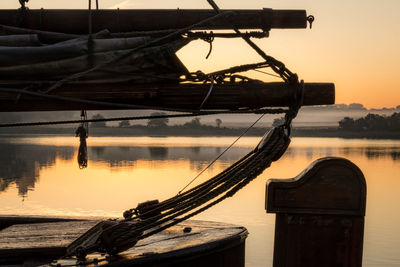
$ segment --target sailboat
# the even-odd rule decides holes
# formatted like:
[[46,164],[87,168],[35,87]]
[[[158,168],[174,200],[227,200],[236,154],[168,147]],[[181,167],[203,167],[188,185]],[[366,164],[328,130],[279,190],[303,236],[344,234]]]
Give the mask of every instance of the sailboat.
[[[136,207],[125,211],[122,219],[104,220],[7,216],[0,217],[0,264],[31,266],[43,265],[60,266],[102,265],[117,266],[244,266],[244,248],[247,232],[246,228],[219,223],[192,221],[188,219],[233,195],[261,173],[274,161],[278,160],[289,146],[291,123],[302,105],[328,105],[334,103],[334,83],[304,83],[280,61],[262,51],[251,39],[268,37],[270,29],[302,29],[313,22],[313,17],[307,15],[305,10],[220,10],[213,0],[209,0],[212,10],[95,10],[33,10],[25,7],[25,1],[20,1],[22,5],[19,10],[0,10],[0,112],[123,109],[150,109],[174,112],[165,116],[196,116],[227,113],[232,114],[252,113],[267,114],[285,113],[284,123],[266,134],[255,149],[221,173],[201,184],[163,201],[154,200],[141,203]],[[210,73],[190,72],[174,53],[192,41],[200,39],[210,44],[211,53],[213,38],[241,38],[261,56],[263,61],[231,67]],[[283,82],[265,82],[244,76],[248,70],[271,70]],[[79,123],[89,122],[83,118]],[[24,126],[17,124],[1,126]]]

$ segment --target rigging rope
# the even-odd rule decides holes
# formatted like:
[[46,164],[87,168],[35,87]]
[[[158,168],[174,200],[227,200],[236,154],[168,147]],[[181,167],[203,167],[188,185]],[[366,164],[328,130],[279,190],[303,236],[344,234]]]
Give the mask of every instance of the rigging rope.
[[133,109],[147,109],[167,111],[171,111],[176,112],[176,111],[185,112],[196,113],[199,111],[197,110],[180,109],[174,108],[165,108],[161,107],[151,106],[132,104],[118,103],[114,103],[84,99],[69,97],[55,95],[51,95],[44,93],[29,91],[21,89],[8,88],[0,87],[0,92],[5,92],[21,94],[25,94],[39,97],[58,100],[81,103],[98,105],[107,106],[116,108]]
[[204,105],[207,101],[213,90],[214,86],[214,80],[211,76],[210,81],[210,87],[207,93],[207,94],[201,104],[200,103],[199,110],[201,110],[202,109]]
[[87,123],[96,122],[120,121],[127,120],[146,120],[150,119],[173,118],[189,117],[204,116],[224,114],[278,114],[287,113],[289,109],[278,108],[273,109],[268,109],[246,110],[233,110],[211,111],[198,111],[193,113],[175,114],[155,115],[143,116],[121,117],[106,118],[100,119],[68,120],[56,121],[34,122],[10,123],[0,124],[0,128],[13,127],[38,126],[50,125],[71,124]]
[[211,162],[200,172],[185,186],[178,192],[179,195],[183,191],[191,184],[203,173],[208,169],[222,156],[234,145],[235,145],[238,140],[242,137],[252,128],[263,118],[265,114],[262,114],[256,121],[242,132],[242,134],[237,137],[225,150],[221,153]]
[[[96,238],[87,237],[87,240],[94,240],[93,242],[84,246],[75,245],[69,248],[69,254],[74,254],[76,250],[90,252],[95,250],[100,251],[105,251],[112,255],[131,247],[139,240],[159,232],[193,216],[211,207],[225,199],[232,196],[256,177],[274,161],[278,160],[286,149],[290,141],[283,127],[278,127],[269,132],[255,149],[221,173],[209,180],[183,193],[159,203],[156,202],[152,207],[144,211],[132,209],[125,213],[126,219],[120,222],[114,222],[99,233],[95,233]],[[177,218],[182,215],[184,217]],[[131,217],[128,215],[135,215]]]

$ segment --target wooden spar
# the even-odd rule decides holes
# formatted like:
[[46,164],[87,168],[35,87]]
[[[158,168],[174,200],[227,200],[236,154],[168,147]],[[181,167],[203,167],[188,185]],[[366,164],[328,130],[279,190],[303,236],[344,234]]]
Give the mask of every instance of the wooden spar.
[[[113,103],[120,103],[162,107],[177,109],[198,109],[208,93],[210,84],[185,84],[94,84],[66,84],[62,87],[57,89],[52,95]],[[229,109],[233,110],[243,108],[282,107],[291,105],[295,98],[295,90],[286,83],[276,82],[272,83],[235,83],[215,84],[210,96],[207,100],[202,109]],[[52,111],[71,110],[130,109],[126,107],[108,106],[57,100],[22,94],[1,91],[0,85],[0,112],[21,111]],[[303,105],[325,105],[334,103],[335,93],[334,83],[304,83],[304,98]]]
[[[147,31],[175,29],[184,28],[215,15],[215,11],[211,10],[183,10],[179,9],[169,10],[127,10],[92,10],[92,26],[94,32],[106,29],[112,32]],[[5,25],[47,31],[60,32],[74,34],[88,34],[88,10],[32,10],[28,9],[24,15],[18,10],[0,10],[0,25]],[[305,10],[276,10],[265,8],[261,10],[230,10],[235,12],[230,19],[238,29],[260,29],[267,30],[275,28],[307,28],[307,15]],[[224,18],[222,18],[201,28],[213,30],[220,29],[232,29],[232,24]]]

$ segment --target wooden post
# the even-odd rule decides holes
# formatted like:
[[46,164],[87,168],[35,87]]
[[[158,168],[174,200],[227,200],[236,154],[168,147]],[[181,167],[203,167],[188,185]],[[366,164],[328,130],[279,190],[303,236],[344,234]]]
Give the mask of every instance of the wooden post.
[[316,266],[335,267],[351,267],[362,266],[362,257],[364,222],[366,203],[366,184],[364,176],[358,167],[348,160],[341,158],[322,158],[313,163],[297,177],[290,179],[272,179],[268,181],[267,186],[266,208],[268,213],[276,213],[276,222],[273,267],[305,266],[310,267]]

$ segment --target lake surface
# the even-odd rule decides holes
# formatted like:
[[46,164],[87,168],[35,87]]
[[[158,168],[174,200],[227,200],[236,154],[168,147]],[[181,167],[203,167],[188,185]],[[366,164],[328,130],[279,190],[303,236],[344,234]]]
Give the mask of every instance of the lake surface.
[[[174,195],[205,167],[233,141],[235,137],[208,138],[170,137],[161,138],[141,137],[89,137],[88,142],[89,163],[87,169],[79,169],[76,158],[79,140],[72,137],[0,137],[0,214],[121,217],[124,210],[134,207],[140,202],[153,199],[163,200]],[[289,149],[283,157],[260,176],[232,198],[226,200],[194,218],[227,222],[246,226],[250,233],[247,242],[246,266],[272,266],[272,261],[275,214],[266,214],[264,207],[266,181],[270,178],[289,178],[294,177],[315,160],[321,157],[330,156],[346,157],[360,167],[367,179],[367,209],[364,246],[364,266],[400,266],[400,141],[390,140],[371,140],[328,138],[294,138]],[[242,138],[242,139],[196,181],[195,185],[218,173],[251,150],[258,143],[259,138]]]

